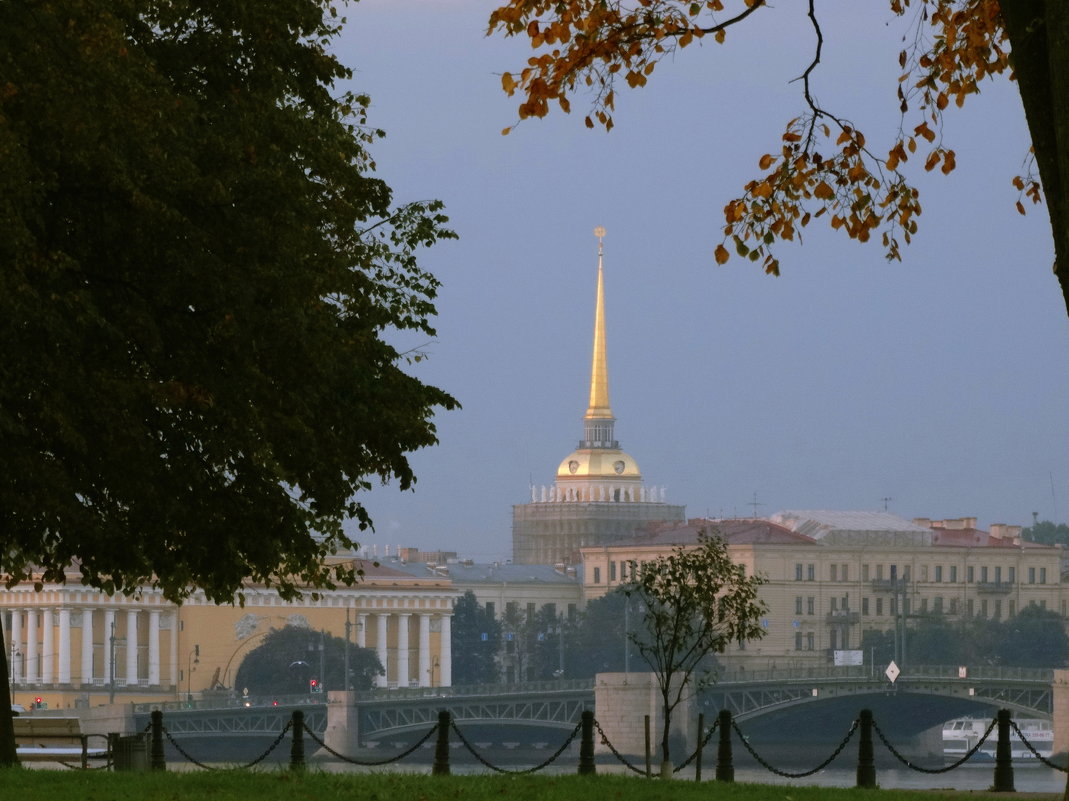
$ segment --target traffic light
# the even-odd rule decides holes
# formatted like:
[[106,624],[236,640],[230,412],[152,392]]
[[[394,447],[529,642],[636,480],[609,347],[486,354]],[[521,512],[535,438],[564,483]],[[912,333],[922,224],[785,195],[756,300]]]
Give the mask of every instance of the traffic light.
[[310,693],[316,693],[321,692],[321,688],[317,678],[313,678],[309,680],[309,685]]
[[39,709],[45,708],[45,706],[42,697],[38,696],[34,698],[34,708]]

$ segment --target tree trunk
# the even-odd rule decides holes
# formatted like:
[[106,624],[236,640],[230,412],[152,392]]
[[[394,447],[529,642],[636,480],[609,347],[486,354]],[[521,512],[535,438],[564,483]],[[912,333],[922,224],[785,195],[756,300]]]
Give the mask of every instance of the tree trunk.
[[0,688],[0,744],[0,767],[13,767],[19,764],[17,756],[11,707],[12,701],[11,690],[9,682],[9,670],[8,655],[9,651],[4,632],[2,612],[0,614]]
[[662,759],[660,767],[660,778],[671,778],[673,772],[671,759],[669,742],[672,708],[669,704],[671,673],[667,678],[666,685],[662,690],[662,706],[663,704],[661,747],[662,753]]
[[1002,15],[1011,44],[1011,60],[1022,99],[1051,224],[1055,250],[1054,272],[1059,282],[1069,314],[1069,4],[1064,0],[1001,0]]

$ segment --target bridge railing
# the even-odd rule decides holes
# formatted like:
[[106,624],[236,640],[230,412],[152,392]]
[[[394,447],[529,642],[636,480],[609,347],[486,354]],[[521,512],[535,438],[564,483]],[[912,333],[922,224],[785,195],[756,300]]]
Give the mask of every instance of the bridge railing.
[[[788,668],[728,669],[721,673],[715,686],[720,686],[741,683],[788,683],[801,681],[822,680],[887,681],[885,674],[888,665],[868,665],[838,666],[827,665]],[[1043,683],[1053,682],[1053,670],[1043,669],[995,666],[965,666],[965,675],[961,676],[961,666],[907,665],[901,668],[899,679],[912,679],[1020,681]]]

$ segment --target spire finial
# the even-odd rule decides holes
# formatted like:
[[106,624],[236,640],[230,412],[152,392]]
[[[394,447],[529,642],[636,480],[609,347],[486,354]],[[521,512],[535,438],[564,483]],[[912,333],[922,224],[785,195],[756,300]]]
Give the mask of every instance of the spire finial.
[[[598,240],[598,265],[594,332],[589,406],[584,419],[610,421],[613,417],[609,402],[604,309],[603,270],[603,239],[605,235],[605,227],[599,226],[594,229],[594,233]],[[599,441],[611,440],[611,434],[605,437],[602,431],[600,436],[595,437],[587,436],[588,440],[595,439]]]

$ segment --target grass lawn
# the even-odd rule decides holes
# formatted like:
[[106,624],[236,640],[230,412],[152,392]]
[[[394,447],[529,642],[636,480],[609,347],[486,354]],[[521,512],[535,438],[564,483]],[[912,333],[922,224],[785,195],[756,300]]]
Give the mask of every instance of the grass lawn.
[[[0,799],[15,801],[261,801],[328,801],[335,798],[350,801],[533,801],[861,801],[936,801],[940,799],[1007,799],[1007,795],[960,791],[857,790],[807,786],[785,786],[649,780],[624,776],[461,776],[441,777],[407,774],[325,774],[312,769],[301,776],[282,771],[126,773],[14,769],[0,771]],[[1060,800],[1059,794],[1017,794],[1009,797]]]

